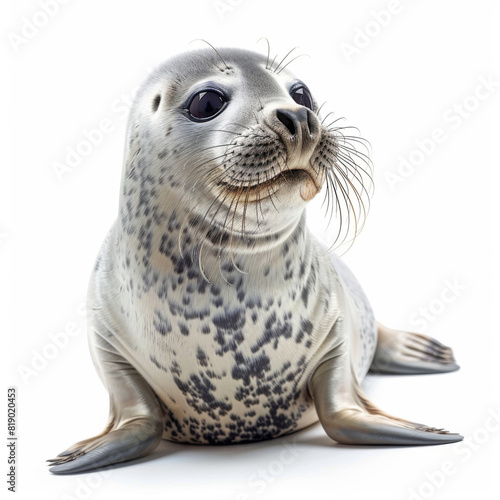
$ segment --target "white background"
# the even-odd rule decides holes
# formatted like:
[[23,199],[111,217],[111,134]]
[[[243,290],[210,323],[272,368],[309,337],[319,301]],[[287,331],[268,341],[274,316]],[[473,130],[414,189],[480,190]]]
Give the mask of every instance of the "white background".
[[[500,17],[494,1],[304,1],[235,0],[166,2],[158,0],[126,1],[69,0],[45,23],[20,42],[25,19],[42,24],[40,1],[16,2],[8,16],[3,15],[3,50],[10,63],[10,88],[1,93],[9,109],[10,159],[2,162],[0,233],[2,276],[2,337],[8,338],[6,386],[15,385],[18,391],[18,498],[180,498],[249,499],[288,498],[455,499],[497,497],[500,424],[491,419],[500,412],[498,383],[499,333],[498,311],[499,123],[500,68],[498,51]],[[44,462],[74,442],[99,432],[107,419],[107,396],[94,371],[85,340],[85,320],[81,313],[89,274],[102,239],[116,216],[128,100],[150,69],[168,56],[190,48],[192,39],[204,38],[217,46],[236,46],[264,52],[261,36],[269,37],[273,54],[283,55],[296,45],[311,57],[298,60],[291,66],[327,108],[357,127],[372,145],[376,189],[366,227],[344,258],[365,287],[380,321],[395,327],[415,330],[420,308],[431,305],[437,312],[424,330],[454,348],[461,370],[453,374],[409,377],[370,376],[363,385],[369,397],[389,413],[462,433],[466,439],[462,444],[430,447],[345,447],[330,441],[318,425],[283,439],[248,445],[213,448],[163,443],[153,456],[106,473],[51,477]],[[112,129],[82,162],[59,180],[53,170],[54,162],[64,162],[68,147],[74,147],[105,119]],[[417,141],[427,141],[439,127],[445,138],[392,190],[385,177],[418,150]],[[460,284],[445,305],[440,298],[449,281]],[[58,350],[50,347],[57,333],[67,341]],[[356,53],[348,57],[342,48],[357,43]],[[497,82],[488,92],[481,85],[481,79]],[[391,7],[394,13],[385,22],[380,12]],[[29,377],[19,375],[22,367],[34,370]],[[293,455],[283,453],[286,442],[295,450]],[[468,116],[457,119],[459,105]]]

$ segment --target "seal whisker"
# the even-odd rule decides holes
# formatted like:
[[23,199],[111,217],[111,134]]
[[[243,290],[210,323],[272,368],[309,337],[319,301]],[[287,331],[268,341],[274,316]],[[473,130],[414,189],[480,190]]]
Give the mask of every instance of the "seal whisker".
[[234,284],[228,281],[224,275],[222,271],[222,263],[221,256],[219,256],[219,273],[223,280],[228,286],[233,287],[234,287]]
[[[368,144],[369,146],[369,141],[361,137],[359,136],[361,135],[355,136],[346,136],[343,131],[352,129],[358,132],[358,134],[360,133],[359,129],[357,127],[349,125],[343,126],[333,127],[329,125],[330,126],[326,127],[328,131],[335,134],[336,133],[343,138],[348,137],[350,137],[352,141],[352,139],[358,139],[358,142],[362,143],[366,148]],[[334,121],[332,124],[335,123]]]
[[[227,133],[237,135],[241,135],[239,134],[241,133],[227,130],[216,129],[213,129],[206,132],[208,133],[219,132],[223,133]],[[218,147],[222,146],[220,145],[216,146]],[[216,147],[215,145],[214,147]]]
[[266,38],[268,37],[262,37],[256,42],[258,43],[263,40],[265,40],[267,45],[267,56],[265,68],[267,70],[269,70],[270,49],[270,44],[268,39]]
[[363,162],[363,163],[371,168],[371,161],[368,155],[352,147],[352,145],[347,146],[346,144],[350,144],[346,141],[342,141],[344,142],[342,143],[339,142],[338,146],[339,148],[349,152],[350,153],[355,156]]
[[214,46],[207,41],[203,39],[197,39],[207,44],[217,55],[223,64],[226,70],[231,70],[231,68],[222,57],[221,55]]
[[[240,190],[237,198],[235,207],[233,211],[233,215],[231,225],[230,237],[229,250],[230,259],[234,267],[240,274],[246,275],[249,273],[240,269],[238,265],[236,264],[233,250],[232,246],[233,242],[234,228],[234,223],[237,211],[238,204],[243,193],[244,189],[240,185]],[[243,228],[241,232],[241,237],[245,237]]]
[[[212,208],[219,201],[219,205],[213,214],[210,222],[210,226],[214,225],[215,218],[222,207],[226,199],[230,194],[230,193],[226,191],[225,196],[223,191],[218,193],[216,197],[211,202],[201,219],[200,226],[204,224]],[[207,184],[209,185],[215,182],[213,178],[212,180],[208,175],[205,178]],[[218,179],[216,175],[215,180]]]
[[242,124],[235,122],[228,122],[228,125],[235,125],[248,130],[252,130],[252,127],[246,126]]
[[249,190],[247,190],[245,196],[244,206],[243,210],[242,219],[242,227],[243,233],[245,233],[246,215],[247,214],[248,202],[250,194]]
[[[368,150],[369,150],[370,144],[368,140],[367,140],[362,137],[356,136],[346,135],[342,133],[342,137],[348,144],[350,140],[351,141],[357,142],[367,149]],[[337,129],[342,130],[342,127]],[[336,129],[331,129],[334,130]]]
[[[351,225],[351,211],[349,208],[350,200],[343,185],[339,180],[334,171],[333,173],[335,180],[335,185],[340,191],[342,198],[347,210],[347,221],[346,219],[347,229],[342,239],[340,239],[342,234],[343,219],[342,212],[342,206],[340,202],[340,198],[337,194],[338,205],[340,216],[339,218],[340,222],[339,229],[336,238],[333,243],[329,249],[329,251],[333,250],[334,246],[338,241],[338,247],[344,244],[348,236]],[[337,189],[334,190],[338,193]]]
[[[348,148],[344,147],[343,145],[339,145],[336,152],[336,157],[341,157],[347,161],[352,168],[352,172],[359,176],[360,179],[366,178],[371,183],[373,183],[373,179],[372,174],[373,170],[370,162],[364,158]],[[359,162],[355,160],[359,160]]]
[[215,161],[226,157],[230,153],[237,148],[245,147],[245,146],[232,143],[229,144],[218,145],[205,148],[201,151],[206,151],[214,148],[227,146],[225,147],[229,148],[222,154],[210,159],[196,165],[196,168],[192,175],[195,179],[194,183],[192,187],[194,189],[196,187],[197,183],[201,181],[200,177],[196,175],[199,170],[207,164],[212,163],[217,163],[207,172],[207,176],[213,172],[218,170],[221,168],[221,164]]
[[[211,219],[210,224],[211,226],[214,222],[215,218],[220,210],[224,204],[225,200],[232,194],[230,191],[225,190],[225,192],[223,191],[218,195],[217,196],[210,205],[208,210],[207,210],[206,214],[207,216],[210,211],[210,209],[218,200],[219,202],[219,198],[222,194],[222,199],[221,199],[219,204]],[[224,225],[222,229],[225,229]]]
[[[262,220],[264,219],[264,215],[262,210],[261,199],[260,191],[259,189],[257,197],[256,210],[257,226],[260,226],[258,214],[258,210],[260,210],[261,214]],[[260,183],[260,174],[258,171],[257,176],[257,185],[261,184]]]
[[[350,244],[344,253],[350,249],[356,238],[363,226],[363,224],[360,225],[361,217],[355,210],[352,199],[349,195],[349,186],[353,189],[358,205],[363,212],[363,221],[366,217],[366,212],[363,200],[362,199],[350,180],[340,169],[337,170],[344,178],[345,185],[339,182],[340,189],[341,188],[346,205],[348,204],[351,210],[348,210],[348,230],[352,219],[354,222],[354,235],[350,242]],[[349,235],[349,231],[347,231],[343,242],[345,242]],[[352,211],[352,217],[350,216]]]
[[326,214],[330,213],[329,207],[330,205],[330,194],[331,196],[330,189],[331,189],[330,184],[330,180],[328,175],[328,171],[325,172],[326,180],[325,192],[321,206],[322,210],[326,201],[327,205],[325,212],[328,213]]
[[[228,143],[224,143],[211,146],[207,146],[205,147],[201,150],[202,152],[223,147],[230,148],[234,149],[241,146],[237,144],[232,141],[232,142]],[[203,163],[198,165],[198,167],[200,167],[207,163],[213,162],[213,161],[223,157],[229,152],[232,150],[228,150],[230,151],[226,151],[218,157],[212,158]]]
[[[365,220],[367,212],[363,201],[362,197],[355,187],[351,180],[349,179],[348,175],[344,173],[340,168],[338,171],[344,179],[346,187],[346,193],[349,198],[350,204],[353,210],[353,214],[356,221],[359,222],[359,217],[355,211],[352,202],[351,198],[348,196],[349,192],[348,187],[351,187],[358,204],[358,209],[363,212],[363,220]],[[357,224],[356,225],[356,230],[355,235],[359,234],[358,233]],[[361,230],[361,226],[359,230]]]
[[[199,207],[200,203],[198,202],[191,206],[183,220],[179,230],[178,240],[178,244],[179,254],[182,259],[184,259],[184,253],[182,249],[182,236],[185,232],[186,227],[189,226],[189,222],[194,214],[196,214],[196,209]],[[193,238],[196,242],[199,230],[197,230]]]
[[277,56],[277,54],[276,54],[270,64],[268,69],[270,70],[268,71],[274,72],[272,68]]
[[275,71],[276,74],[279,74],[293,62],[299,58],[302,57],[309,57],[309,55],[307,54],[301,54],[288,61],[279,71]]
[[[342,231],[343,223],[344,219],[342,216],[342,208],[340,202],[340,198],[337,191],[337,181],[334,170],[328,170],[327,175],[330,181],[334,194],[333,198],[335,202],[335,214],[339,219],[339,225],[337,234],[333,244],[334,245],[337,241]],[[333,205],[330,214],[330,218],[327,227],[329,227],[333,216]]]
[[366,187],[362,176],[360,170],[367,176],[370,182],[370,190],[373,190],[373,180],[369,174],[357,165],[353,164],[351,159],[338,152],[337,157],[338,162],[344,166],[348,172],[352,174],[355,180],[359,183],[362,190],[366,193],[368,203],[371,204],[371,194]]
[[278,69],[279,69],[281,65],[291,53],[297,49],[299,47],[295,47],[291,49],[283,58],[274,70],[273,72],[276,74]]
[[[318,109],[317,109],[316,113],[319,117],[319,115],[323,107],[327,102],[328,101],[324,101]],[[327,116],[328,116],[334,112],[331,112],[326,115]],[[324,120],[324,119],[319,123],[323,124]]]
[[345,169],[361,184],[364,184],[364,176],[371,182],[373,180],[370,173],[356,162],[350,155],[349,153],[345,153],[339,148],[336,152],[336,159],[343,159]]
[[269,176],[267,172],[265,172],[265,176],[264,185],[265,185],[268,197],[276,212],[279,213],[279,211],[273,199],[273,196],[276,195],[277,200],[279,203],[279,200],[276,194],[276,190],[274,194],[271,190],[270,192],[270,187],[268,183],[269,179]]
[[[345,120],[345,117],[341,117],[343,116],[337,118],[325,126],[326,129],[330,131],[331,127],[336,123],[340,121]],[[324,125],[324,121],[326,121],[326,118],[331,115],[334,115],[334,112],[331,112],[327,114],[321,123]],[[338,129],[336,128],[333,131]],[[339,127],[337,128],[342,128],[340,127]]]
[[[222,165],[218,164],[208,172],[207,171],[206,180],[209,181],[211,176],[212,177],[211,181],[217,185],[221,185],[226,183],[226,179],[234,180],[231,174],[231,168],[224,169],[226,170],[221,170],[221,166]],[[223,158],[226,155],[222,155]]]
[[208,278],[204,270],[204,268],[202,258],[202,251],[206,241],[202,241],[201,245],[199,249],[198,258],[198,264],[200,272],[203,278],[206,282],[210,284],[211,282]]
[[[266,183],[266,188],[268,192],[269,198],[276,212],[279,213],[279,210],[274,202],[273,197],[274,196],[275,196],[279,204],[280,202],[278,194],[278,190],[277,190],[273,193],[269,191],[270,186]],[[275,177],[276,176],[274,166],[271,166],[272,173],[273,175],[271,176]]]
[[[329,214],[328,222],[326,227],[329,228],[333,218],[334,210],[337,211],[337,209],[333,201],[338,202],[335,197],[333,191],[335,192],[334,181],[331,173],[327,171],[326,176],[327,174],[327,193],[328,197],[326,214]],[[329,208],[331,204],[331,209]]]
[[[229,193],[228,191],[228,195],[231,194],[231,197],[229,206],[226,211],[226,215],[223,224],[223,231],[226,231],[226,227],[229,215],[230,215],[233,204],[235,201],[235,197],[234,193]],[[221,232],[219,243],[219,255],[221,255],[223,246],[222,247],[222,242],[224,234],[225,233]],[[229,232],[229,240],[231,241],[232,236],[232,232],[230,230]]]

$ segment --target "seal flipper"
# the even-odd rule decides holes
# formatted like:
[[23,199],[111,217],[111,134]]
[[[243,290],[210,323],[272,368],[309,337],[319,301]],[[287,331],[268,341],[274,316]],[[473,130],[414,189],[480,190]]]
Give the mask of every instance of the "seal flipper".
[[388,415],[370,402],[364,395],[351,365],[349,344],[343,319],[338,319],[332,329],[332,336],[337,339],[337,344],[328,354],[325,360],[319,364],[309,381],[308,387],[321,423],[329,437],[342,444],[415,445],[443,444],[460,441],[464,438],[458,434],[450,433],[442,429],[437,429]]
[[455,362],[452,349],[442,344],[436,340],[423,334],[400,331],[388,328],[378,323],[378,340],[375,355],[370,370],[377,373],[406,374],[443,373],[458,370],[459,366]]
[[106,341],[96,333],[92,354],[99,373],[110,395],[110,417],[106,429],[99,435],[77,443],[50,461],[50,472],[57,474],[69,474],[82,472],[142,457],[152,452],[162,440],[163,419],[159,403],[154,392],[138,372]]
[[331,439],[343,444],[367,444],[390,445],[425,445],[451,443],[463,440],[461,435],[423,425],[388,415],[370,402],[363,394],[361,389],[352,372],[347,386],[343,384],[342,368],[345,364],[338,358],[332,358],[322,363],[316,370],[310,381],[309,386],[321,424]]

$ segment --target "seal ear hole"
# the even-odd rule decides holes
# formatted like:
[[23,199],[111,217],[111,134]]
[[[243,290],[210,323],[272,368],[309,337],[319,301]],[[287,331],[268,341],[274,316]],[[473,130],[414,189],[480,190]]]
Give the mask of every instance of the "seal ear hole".
[[156,95],[152,103],[152,110],[154,113],[158,110],[161,100],[161,95],[159,94],[157,95]]

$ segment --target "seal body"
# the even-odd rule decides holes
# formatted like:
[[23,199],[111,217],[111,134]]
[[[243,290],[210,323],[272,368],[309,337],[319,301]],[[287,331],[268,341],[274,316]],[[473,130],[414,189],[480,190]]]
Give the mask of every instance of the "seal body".
[[73,473],[136,458],[151,452],[163,438],[173,441],[202,444],[227,444],[267,439],[293,432],[319,420],[331,438],[343,443],[382,444],[428,444],[458,441],[462,436],[390,416],[378,409],[363,394],[359,385],[369,368],[391,373],[425,373],[457,370],[451,350],[428,336],[388,329],[378,323],[358,282],[344,264],[319,243],[306,227],[305,207],[323,188],[328,211],[339,214],[339,235],[343,220],[360,222],[355,208],[364,208],[363,197],[366,193],[367,161],[343,128],[319,120],[319,110],[308,87],[287,69],[287,65],[248,51],[205,49],[173,58],[158,68],[140,88],[129,120],[118,217],[101,249],[90,283],[88,302],[89,344],[94,363],[110,397],[110,419],[102,434],[75,444],[52,461],[54,473]]
[[[250,269],[244,274],[229,260],[220,266],[225,276],[208,283],[192,257],[180,257],[177,240],[181,226],[179,217],[174,211],[165,223],[164,232],[151,240],[152,253],[149,257],[135,236],[133,245],[124,245],[117,227],[113,229],[102,250],[103,257],[94,273],[93,303],[113,305],[113,330],[122,332],[119,339],[109,338],[118,351],[141,373],[161,401],[166,417],[163,437],[169,440],[196,443],[223,444],[266,439],[297,430],[314,423],[318,418],[307,384],[315,367],[331,350],[337,340],[331,333],[331,326],[341,314],[349,314],[366,327],[356,330],[353,356],[360,381],[370,366],[376,346],[376,325],[368,302],[362,310],[356,305],[349,289],[339,277],[327,252],[304,228],[304,220],[282,241],[275,243],[276,258],[259,267],[253,261],[264,260],[271,251],[267,242],[265,252],[254,251],[237,262],[238,267]],[[161,263],[166,275],[143,263],[147,260]],[[97,285],[116,275],[111,285],[100,289]],[[191,227],[184,234],[188,240],[196,241]],[[117,248],[126,250],[117,256]],[[345,304],[343,312],[339,303]]]

